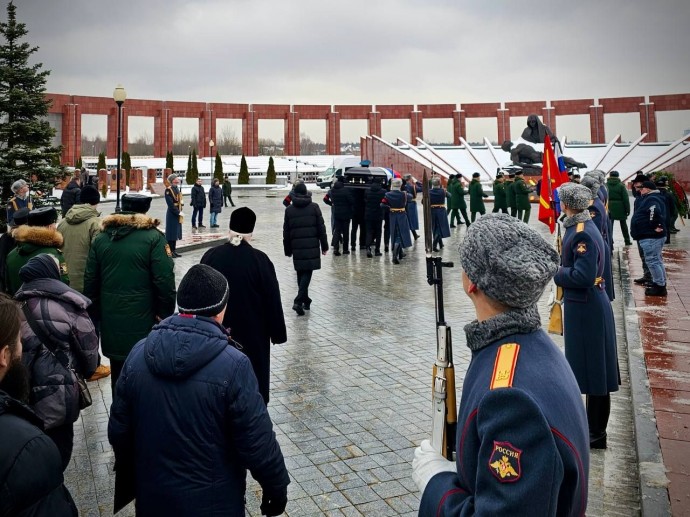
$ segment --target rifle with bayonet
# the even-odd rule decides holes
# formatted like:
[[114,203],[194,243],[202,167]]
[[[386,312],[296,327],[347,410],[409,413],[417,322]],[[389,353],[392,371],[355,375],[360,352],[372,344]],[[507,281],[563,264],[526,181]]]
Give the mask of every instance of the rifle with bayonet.
[[453,262],[443,262],[441,256],[435,256],[433,252],[433,237],[431,215],[431,206],[429,194],[429,182],[425,171],[423,177],[423,200],[424,228],[427,274],[427,282],[434,287],[435,298],[437,355],[433,368],[432,385],[432,422],[431,445],[448,460],[453,460],[457,427],[457,415],[455,377],[452,354],[451,327],[445,322],[443,295],[443,282],[442,271],[444,267],[454,267]]

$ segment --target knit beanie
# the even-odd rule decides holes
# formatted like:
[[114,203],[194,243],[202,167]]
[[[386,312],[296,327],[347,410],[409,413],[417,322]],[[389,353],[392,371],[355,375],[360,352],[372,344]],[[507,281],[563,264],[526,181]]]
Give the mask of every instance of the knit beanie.
[[558,270],[560,260],[559,253],[533,229],[526,224],[507,214],[497,213],[483,216],[469,226],[464,240],[459,249],[461,265],[470,280],[489,297],[510,307],[519,308],[527,308],[538,301],[546,285]]
[[35,256],[28,260],[26,264],[19,269],[19,278],[24,282],[29,282],[36,279],[51,279],[60,280],[60,270],[57,258],[53,255],[44,253]]
[[101,197],[100,194],[96,188],[90,185],[88,185],[81,189],[79,200],[80,198],[80,203],[92,205],[97,205],[100,201]]
[[180,313],[211,317],[217,315],[226,307],[229,296],[229,289],[227,280],[223,275],[211,267],[203,264],[196,264],[191,267],[182,279],[177,292],[177,302]]
[[569,208],[575,210],[584,210],[588,208],[592,199],[592,195],[590,189],[580,184],[570,182],[572,183],[565,183],[558,187],[558,193],[560,201]]
[[299,183],[294,186],[294,192],[301,195],[306,195],[307,191],[307,186],[303,183]]

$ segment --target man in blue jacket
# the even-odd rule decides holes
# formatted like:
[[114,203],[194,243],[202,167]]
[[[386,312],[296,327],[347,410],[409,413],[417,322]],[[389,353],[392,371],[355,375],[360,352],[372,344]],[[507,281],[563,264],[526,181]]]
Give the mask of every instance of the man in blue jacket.
[[631,221],[631,235],[633,239],[637,240],[644,255],[645,262],[651,274],[652,282],[645,290],[645,296],[667,296],[666,279],[666,274],[662,256],[662,251],[668,229],[666,225],[666,209],[664,199],[652,181],[647,180],[642,183],[640,191],[641,197],[636,201],[633,215]]
[[468,228],[460,253],[463,289],[474,305],[477,319],[465,326],[466,339],[473,356],[464,381],[457,423],[456,462],[449,462],[425,440],[415,452],[413,478],[422,492],[419,516],[490,515],[495,516],[518,515],[585,515],[587,503],[589,453],[586,415],[576,380],[562,353],[542,329],[537,304],[543,289],[558,269],[559,255],[534,229],[506,214],[497,213],[484,215]]
[[245,516],[246,468],[263,488],[262,514],[272,516],[281,515],[287,503],[288,472],[249,359],[236,349],[226,329],[221,326],[229,295],[228,283],[223,275],[209,266],[199,264],[191,267],[181,282],[177,295],[179,313],[167,318],[153,328],[149,336],[138,343],[129,354],[118,382],[107,433],[116,458],[115,512],[135,497],[137,515],[216,516]]

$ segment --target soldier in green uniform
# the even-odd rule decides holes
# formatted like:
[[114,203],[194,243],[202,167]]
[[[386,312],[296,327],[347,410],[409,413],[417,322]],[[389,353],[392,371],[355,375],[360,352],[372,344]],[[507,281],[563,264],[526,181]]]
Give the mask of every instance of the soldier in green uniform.
[[515,196],[514,187],[515,176],[514,172],[510,172],[505,182],[506,203],[509,213],[513,217],[517,217],[517,208],[515,200]]
[[471,221],[474,222],[477,214],[484,215],[486,212],[483,198],[489,197],[483,192],[483,188],[480,181],[480,174],[476,172],[472,174],[472,179],[469,186],[470,201]]
[[522,171],[517,171],[515,181],[513,187],[515,198],[515,205],[517,209],[517,218],[526,223],[529,222],[531,207],[529,199],[529,194],[532,189],[525,183]]
[[630,207],[629,194],[627,189],[620,179],[618,171],[611,171],[610,176],[607,181],[606,185],[609,193],[609,201],[608,206],[609,218],[613,221],[619,221],[626,247],[632,244],[630,237],[627,223],[627,219],[630,214]]
[[508,212],[508,208],[506,190],[506,186],[504,174],[499,170],[497,173],[495,181],[493,186],[494,200],[494,206],[492,212],[493,213],[501,211],[507,214]]

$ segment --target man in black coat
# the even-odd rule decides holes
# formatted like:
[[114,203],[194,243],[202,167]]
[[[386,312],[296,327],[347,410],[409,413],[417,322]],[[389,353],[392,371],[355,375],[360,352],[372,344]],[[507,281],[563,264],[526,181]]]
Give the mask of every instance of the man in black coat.
[[18,305],[4,294],[0,296],[0,392],[0,515],[43,517],[62,517],[79,515],[69,492],[64,485],[62,465],[60,454],[54,442],[42,431],[43,423],[24,403],[29,399],[29,374],[21,360],[22,348],[20,338],[20,314]]
[[198,216],[198,228],[207,228],[203,224],[203,213],[206,206],[206,194],[200,178],[198,178],[193,186],[191,190],[191,197],[190,204],[193,208],[192,219],[192,228],[197,229],[197,214]]
[[[321,269],[321,255],[326,255],[328,248],[328,241],[324,221],[319,207],[311,201],[311,197],[307,192],[306,185],[302,183],[295,186],[291,205],[285,211],[283,234],[283,242],[285,255],[293,258],[293,262],[297,275],[298,293],[294,300],[292,309],[300,316],[304,315],[306,310],[310,310],[312,300],[308,294],[308,290],[314,270]],[[344,249],[347,253],[347,243]],[[340,191],[344,190],[341,186]]]
[[64,218],[71,207],[79,203],[80,199],[81,185],[80,186],[81,181],[79,173],[75,173],[74,177],[71,180],[63,191],[60,201],[62,217]]
[[230,330],[232,338],[242,346],[242,350],[250,360],[259,384],[259,391],[267,405],[269,401],[270,367],[270,343],[281,344],[287,341],[286,328],[282,306],[279,286],[274,266],[266,254],[250,245],[256,219],[255,213],[247,207],[241,207],[232,212],[229,226],[230,232],[228,242],[210,249],[202,256],[201,263],[210,266],[221,273],[226,279],[233,294],[228,301],[228,308],[223,319],[223,325]]
[[365,193],[365,201],[364,216],[366,228],[366,237],[367,257],[372,258],[372,245],[374,245],[376,256],[381,256],[380,246],[381,244],[381,230],[383,218],[383,211],[380,205],[382,200],[385,195],[385,191],[382,187],[380,182],[374,181],[370,187]]
[[324,202],[328,205],[332,205],[333,209],[332,216],[334,220],[333,237],[331,245],[334,247],[334,256],[340,256],[340,243],[343,243],[343,254],[347,255],[350,254],[349,247],[350,231],[349,233],[350,222],[353,216],[354,210],[354,202],[351,190],[346,188],[345,189],[342,177],[338,177],[332,188],[328,192],[324,198]]

